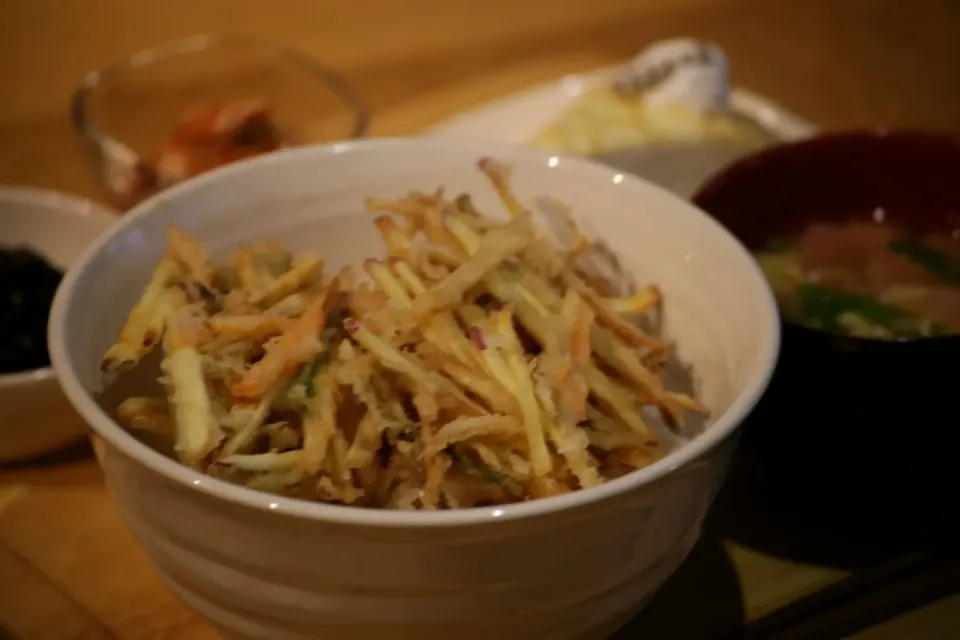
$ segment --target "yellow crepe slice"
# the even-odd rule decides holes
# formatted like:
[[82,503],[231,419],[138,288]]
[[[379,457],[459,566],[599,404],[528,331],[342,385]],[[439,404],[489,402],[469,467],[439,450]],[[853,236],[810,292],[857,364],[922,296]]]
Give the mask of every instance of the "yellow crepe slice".
[[534,136],[529,142],[531,146],[569,154],[594,155],[635,147],[674,143],[731,142],[758,146],[773,139],[759,126],[733,112],[714,112],[702,113],[680,106],[651,107],[646,105],[642,96],[629,96],[618,94],[611,82],[587,91],[568,109]]

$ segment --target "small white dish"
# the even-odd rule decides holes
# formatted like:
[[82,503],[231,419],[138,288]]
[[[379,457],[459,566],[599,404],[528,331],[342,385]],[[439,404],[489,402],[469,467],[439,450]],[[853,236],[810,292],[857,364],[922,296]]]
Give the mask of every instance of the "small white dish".
[[[0,246],[26,245],[63,271],[104,231],[117,219],[108,208],[88,200],[47,190],[24,187],[0,187]],[[0,374],[0,461],[5,463],[30,458],[55,450],[82,438],[85,432],[83,423],[72,409],[62,392],[51,368],[43,368],[16,373]]]
[[[372,140],[293,149],[225,167],[174,187],[139,205],[90,248],[68,272],[54,302],[50,326],[50,354],[64,391],[103,442],[97,453],[116,504],[168,587],[228,638],[380,640],[601,639],[628,620],[678,567],[698,539],[707,510],[720,487],[736,442],[735,432],[765,388],[777,358],[780,322],[770,289],[749,253],[718,223],[679,198],[648,183],[589,160],[557,156],[516,146],[438,138]],[[536,211],[545,195],[568,204],[593,237],[602,238],[636,277],[656,283],[664,290],[666,337],[677,341],[679,359],[694,366],[698,396],[711,411],[711,422],[700,435],[650,466],[604,485],[547,499],[487,508],[416,512],[364,509],[296,500],[246,489],[199,473],[152,449],[119,426],[97,397],[109,385],[100,369],[101,359],[165,249],[163,229],[173,222],[201,239],[216,256],[253,239],[273,238],[296,251],[309,249],[323,256],[330,269],[382,254],[382,244],[363,202],[368,196],[398,197],[414,189],[469,193],[480,210],[494,214],[503,208],[475,164],[486,155],[511,165],[517,196]]]

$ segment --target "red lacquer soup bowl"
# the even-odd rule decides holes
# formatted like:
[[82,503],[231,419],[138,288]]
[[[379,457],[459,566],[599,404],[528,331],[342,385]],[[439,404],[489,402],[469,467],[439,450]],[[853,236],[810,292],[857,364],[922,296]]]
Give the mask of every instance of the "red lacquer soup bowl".
[[[957,376],[960,347],[959,335],[891,340],[852,338],[783,320],[782,356],[769,391],[755,412],[744,438],[755,443],[783,474],[796,482],[856,505],[881,503],[899,510],[958,484],[960,428],[960,381]],[[960,140],[946,134],[876,130],[831,134],[774,147],[737,161],[708,180],[695,194],[693,202],[723,223],[753,251],[761,250],[772,238],[792,237],[815,223],[842,224],[870,221],[910,233],[956,234],[960,226]]]

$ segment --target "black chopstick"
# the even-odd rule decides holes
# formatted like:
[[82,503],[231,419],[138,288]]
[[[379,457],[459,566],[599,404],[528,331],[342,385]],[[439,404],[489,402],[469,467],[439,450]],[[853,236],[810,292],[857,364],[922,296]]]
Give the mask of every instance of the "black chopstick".
[[954,552],[917,554],[903,557],[874,568],[858,572],[852,576],[746,625],[741,635],[744,640],[797,640],[806,639],[827,640],[844,637],[892,619],[915,608],[934,602],[960,590],[960,555]]

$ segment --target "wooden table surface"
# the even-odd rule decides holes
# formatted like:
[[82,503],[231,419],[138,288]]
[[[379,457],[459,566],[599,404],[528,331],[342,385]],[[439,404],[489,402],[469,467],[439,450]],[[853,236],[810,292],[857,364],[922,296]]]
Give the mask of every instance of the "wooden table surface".
[[[960,3],[955,0],[634,0],[486,0],[361,0],[173,0],[138,4],[124,0],[3,0],[0,4],[0,75],[5,85],[0,105],[0,183],[33,184],[104,197],[69,129],[66,104],[71,90],[84,72],[143,47],[203,31],[237,31],[267,35],[294,43],[344,72],[362,92],[374,111],[374,134],[408,134],[473,104],[557,76],[623,60],[652,39],[684,34],[714,40],[729,53],[736,82],[771,97],[828,129],[877,124],[960,130]],[[892,563],[865,558],[861,543],[817,540],[816,527],[793,528],[778,499],[766,502],[751,493],[758,483],[747,461],[722,500],[710,531],[689,561],[632,629],[655,630],[658,637],[720,639],[745,623],[754,636],[826,638],[847,634],[860,640],[960,638],[960,598],[948,596],[942,575],[918,579],[926,587],[939,585],[941,590],[906,606],[901,586],[917,579],[911,567],[923,557],[897,556]],[[216,634],[163,589],[111,502],[87,448],[81,447],[44,462],[0,471],[0,638],[48,639],[144,639],[211,640]],[[817,599],[867,583],[885,585],[855,606],[825,611]],[[780,527],[754,524],[757,514],[768,514]],[[728,525],[731,518],[747,527],[746,536]]]

